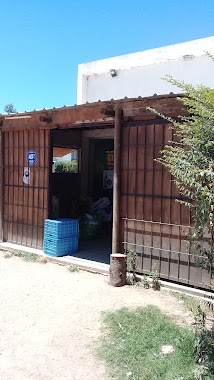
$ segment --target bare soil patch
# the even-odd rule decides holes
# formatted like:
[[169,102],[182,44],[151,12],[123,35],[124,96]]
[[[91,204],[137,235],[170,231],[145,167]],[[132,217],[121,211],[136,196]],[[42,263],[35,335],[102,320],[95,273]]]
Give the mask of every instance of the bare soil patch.
[[100,335],[102,312],[126,307],[130,308],[141,307],[151,304],[157,306],[165,313],[172,316],[181,326],[189,325],[192,319],[181,303],[174,297],[166,291],[156,292],[152,290],[148,290],[135,286],[125,286],[121,288],[114,288],[108,285],[108,278],[104,276],[81,271],[77,272],[70,272],[67,267],[57,265],[49,262],[45,264],[24,261],[18,257],[4,257],[4,253],[0,251],[0,378],[6,380],[18,379],[23,380],[94,380],[107,379],[104,365],[96,359],[93,353],[93,349]]

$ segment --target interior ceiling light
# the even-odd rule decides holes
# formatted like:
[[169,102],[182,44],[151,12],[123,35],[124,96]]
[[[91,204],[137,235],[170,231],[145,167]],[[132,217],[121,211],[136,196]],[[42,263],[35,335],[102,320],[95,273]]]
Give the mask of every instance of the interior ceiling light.
[[117,73],[115,69],[111,69],[110,72],[111,76],[113,77],[117,76]]

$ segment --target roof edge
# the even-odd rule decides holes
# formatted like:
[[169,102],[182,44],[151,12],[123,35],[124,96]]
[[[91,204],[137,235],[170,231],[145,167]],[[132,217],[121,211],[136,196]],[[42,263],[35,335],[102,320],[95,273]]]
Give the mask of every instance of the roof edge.
[[26,111],[7,114],[0,114],[0,119],[2,119],[11,118],[9,119],[15,118],[18,116],[25,116],[35,114],[54,113],[59,111],[73,109],[77,109],[99,105],[103,105],[110,104],[112,105],[120,103],[127,103],[137,101],[147,100],[152,99],[150,100],[159,99],[181,97],[185,95],[181,93],[175,94],[171,92],[172,93],[160,95],[155,94],[151,96],[145,97],[130,98],[126,97],[122,99],[113,99],[102,101],[101,100],[96,102],[87,102],[83,104],[76,104],[72,106],[55,107],[51,108],[46,108],[39,110],[36,109],[31,111]]

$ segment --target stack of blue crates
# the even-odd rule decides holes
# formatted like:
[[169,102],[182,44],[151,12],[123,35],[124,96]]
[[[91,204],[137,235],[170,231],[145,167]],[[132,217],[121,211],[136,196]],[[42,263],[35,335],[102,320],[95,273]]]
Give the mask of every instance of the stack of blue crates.
[[53,256],[57,257],[69,255],[76,253],[78,251],[79,231],[79,224],[78,220],[70,219],[56,219],[54,220],[48,219],[45,221],[44,232],[44,253]]

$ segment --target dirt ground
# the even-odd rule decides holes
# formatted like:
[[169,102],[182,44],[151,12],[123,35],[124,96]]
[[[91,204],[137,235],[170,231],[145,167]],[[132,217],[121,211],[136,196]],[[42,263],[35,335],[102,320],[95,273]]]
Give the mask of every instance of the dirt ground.
[[140,287],[126,286],[122,288],[115,288],[108,286],[108,277],[82,271],[75,273],[70,273],[66,267],[50,263],[45,264],[25,262],[19,257],[4,258],[4,253],[0,252],[0,379],[9,380],[107,380],[104,365],[96,359],[93,350],[97,343],[100,333],[102,312],[108,310],[115,310],[122,307],[136,307],[151,304],[158,306],[162,311],[173,316],[179,323],[184,324],[189,323],[189,315],[179,301],[166,292],[156,292],[152,290],[145,290]]

